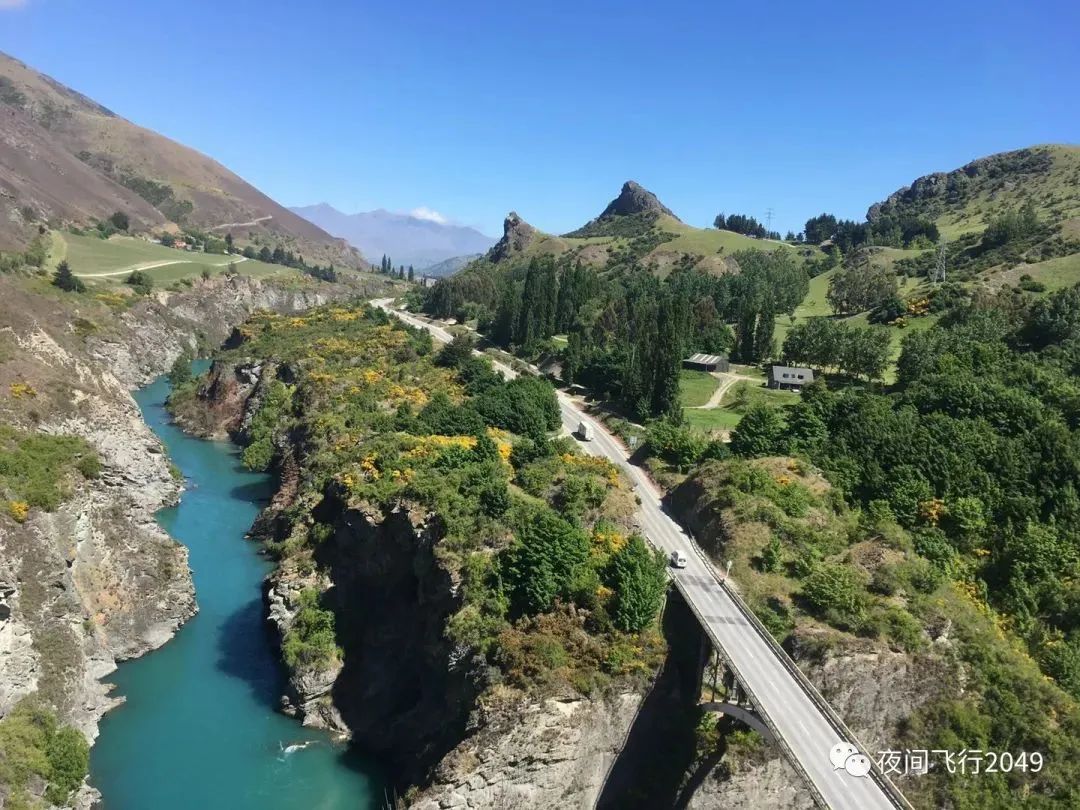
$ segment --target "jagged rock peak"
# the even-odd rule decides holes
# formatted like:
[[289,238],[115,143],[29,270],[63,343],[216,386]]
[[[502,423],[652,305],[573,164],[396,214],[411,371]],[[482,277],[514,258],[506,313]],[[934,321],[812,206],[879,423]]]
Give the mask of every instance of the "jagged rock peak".
[[631,215],[646,212],[662,213],[677,218],[672,211],[660,202],[657,196],[631,179],[623,185],[619,196],[610,203],[600,216],[601,219],[617,216]]
[[504,231],[503,236],[491,249],[488,256],[493,261],[500,261],[507,258],[514,253],[522,252],[532,240],[536,233],[536,229],[525,221],[515,212],[511,211],[504,220]]

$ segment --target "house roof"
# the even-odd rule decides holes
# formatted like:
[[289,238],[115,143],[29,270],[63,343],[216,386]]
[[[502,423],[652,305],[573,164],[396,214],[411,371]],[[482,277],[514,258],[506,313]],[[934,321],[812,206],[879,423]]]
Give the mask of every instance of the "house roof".
[[779,383],[796,384],[807,384],[814,381],[814,374],[812,370],[807,368],[773,365],[770,371],[770,379],[775,382]]
[[684,361],[698,364],[709,365],[715,365],[725,362],[726,358],[721,355],[712,355],[700,353],[695,353]]

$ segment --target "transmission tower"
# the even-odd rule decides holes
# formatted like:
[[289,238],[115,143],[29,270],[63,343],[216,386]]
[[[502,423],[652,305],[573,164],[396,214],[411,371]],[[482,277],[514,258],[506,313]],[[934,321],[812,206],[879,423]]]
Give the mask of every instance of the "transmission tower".
[[766,219],[766,230],[771,233],[772,229],[771,224],[774,213],[774,209],[770,207],[765,211]]
[[933,282],[936,283],[942,283],[946,281],[947,246],[945,238],[943,236],[939,242],[937,251]]

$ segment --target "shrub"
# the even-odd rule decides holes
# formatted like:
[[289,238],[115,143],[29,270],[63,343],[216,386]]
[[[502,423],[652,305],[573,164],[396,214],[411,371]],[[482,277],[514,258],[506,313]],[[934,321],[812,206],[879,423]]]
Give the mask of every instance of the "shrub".
[[30,508],[28,503],[24,501],[8,501],[8,511],[11,517],[18,523],[24,523],[28,516]]
[[81,784],[87,773],[89,761],[89,746],[82,734],[73,728],[60,725],[52,711],[30,700],[22,700],[0,723],[0,788],[6,788],[6,799],[11,807],[16,808],[38,806],[27,793],[28,782],[35,776],[46,781],[45,800],[54,805],[66,805],[73,791]]
[[153,288],[153,279],[147,274],[140,270],[135,270],[126,278],[125,283],[132,287],[141,294],[146,294]]
[[329,663],[340,657],[341,652],[336,643],[334,613],[320,606],[320,593],[312,587],[302,590],[299,599],[300,607],[292,623],[286,631],[283,641],[282,650],[285,661],[290,668],[299,669],[315,668]]
[[847,566],[827,563],[817,564],[804,582],[800,593],[809,607],[831,623],[848,627],[855,625],[862,616],[866,606],[866,593],[859,577],[854,570]]

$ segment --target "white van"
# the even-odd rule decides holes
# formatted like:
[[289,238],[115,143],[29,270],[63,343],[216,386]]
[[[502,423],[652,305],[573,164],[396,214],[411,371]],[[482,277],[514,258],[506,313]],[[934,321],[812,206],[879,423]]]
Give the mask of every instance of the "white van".
[[579,424],[578,429],[576,434],[581,441],[593,441],[593,430],[591,426],[582,420]]
[[670,563],[671,567],[680,569],[687,567],[687,558],[683,552],[676,549],[671,552],[670,559]]

